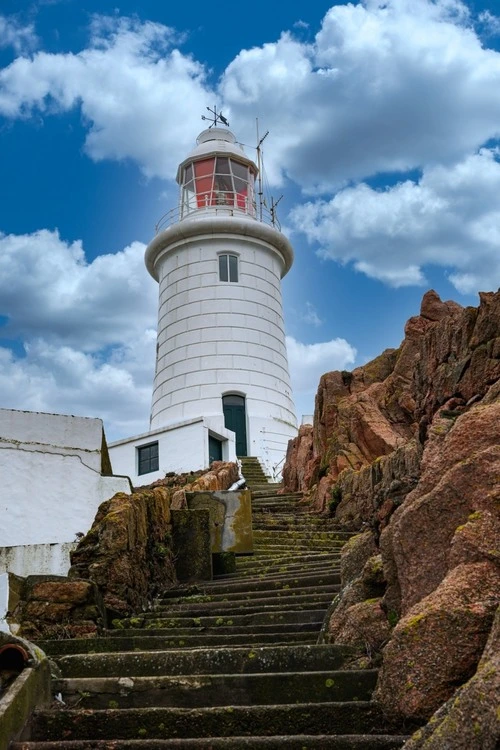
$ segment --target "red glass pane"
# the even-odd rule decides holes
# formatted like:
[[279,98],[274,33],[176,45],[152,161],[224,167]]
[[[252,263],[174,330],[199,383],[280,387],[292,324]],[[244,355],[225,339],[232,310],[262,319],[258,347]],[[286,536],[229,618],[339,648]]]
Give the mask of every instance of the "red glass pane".
[[212,156],[212,158],[201,160],[194,163],[195,173],[196,177],[199,177],[213,174],[214,170],[214,164],[215,160]]

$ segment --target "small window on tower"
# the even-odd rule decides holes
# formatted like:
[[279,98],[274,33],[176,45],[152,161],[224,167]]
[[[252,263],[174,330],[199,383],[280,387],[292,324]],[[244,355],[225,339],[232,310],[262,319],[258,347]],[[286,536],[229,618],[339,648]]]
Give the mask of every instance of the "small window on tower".
[[138,475],[146,474],[155,471],[159,471],[159,458],[158,441],[147,445],[141,446],[137,448],[138,460]]
[[222,254],[219,257],[219,277],[220,281],[238,282],[238,259],[236,255]]

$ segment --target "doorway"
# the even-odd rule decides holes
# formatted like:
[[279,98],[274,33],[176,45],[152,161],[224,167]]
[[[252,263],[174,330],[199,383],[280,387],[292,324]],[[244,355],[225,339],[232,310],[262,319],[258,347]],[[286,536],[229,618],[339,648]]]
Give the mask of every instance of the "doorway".
[[209,443],[209,465],[214,461],[222,461],[223,456],[222,447],[222,442],[210,434],[208,439]]
[[222,396],[225,427],[235,433],[236,453],[237,457],[247,456],[246,412],[245,399],[243,396],[229,394],[231,395]]

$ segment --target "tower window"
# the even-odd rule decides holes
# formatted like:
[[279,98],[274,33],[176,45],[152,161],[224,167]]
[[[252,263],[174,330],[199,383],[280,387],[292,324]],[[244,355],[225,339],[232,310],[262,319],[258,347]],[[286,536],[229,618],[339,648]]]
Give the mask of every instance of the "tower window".
[[159,471],[159,455],[158,442],[154,442],[137,448],[138,460],[138,475],[146,474],[155,471]]
[[238,282],[238,258],[236,255],[222,254],[219,257],[219,277],[220,281],[228,282]]

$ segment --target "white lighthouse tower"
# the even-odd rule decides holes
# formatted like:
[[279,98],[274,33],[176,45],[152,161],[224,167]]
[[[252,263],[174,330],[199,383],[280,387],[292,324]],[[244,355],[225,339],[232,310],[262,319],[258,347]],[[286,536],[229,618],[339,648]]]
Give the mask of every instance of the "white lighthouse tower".
[[[146,251],[145,260],[148,271],[159,283],[158,331],[156,364],[149,434],[134,439],[137,472],[146,482],[169,471],[204,468],[214,459],[232,460],[236,456],[257,456],[270,475],[284,458],[288,440],[296,435],[297,429],[288,368],[280,281],[292,266],[293,252],[290,243],[278,229],[273,218],[255,204],[255,182],[259,172],[255,163],[247,156],[229,129],[218,126],[217,117],[213,126],[199,134],[196,146],[180,165],[176,176],[180,189],[179,207],[165,216]],[[132,441],[120,441],[112,446],[113,466],[122,465],[120,447]]]

